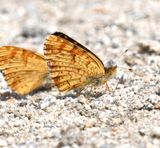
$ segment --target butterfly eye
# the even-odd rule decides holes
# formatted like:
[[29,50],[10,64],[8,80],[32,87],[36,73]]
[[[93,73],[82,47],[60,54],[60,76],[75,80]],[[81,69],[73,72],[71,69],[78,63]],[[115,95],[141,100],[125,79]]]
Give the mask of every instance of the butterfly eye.
[[106,65],[106,68],[115,67],[116,65],[116,64],[113,60],[109,60]]

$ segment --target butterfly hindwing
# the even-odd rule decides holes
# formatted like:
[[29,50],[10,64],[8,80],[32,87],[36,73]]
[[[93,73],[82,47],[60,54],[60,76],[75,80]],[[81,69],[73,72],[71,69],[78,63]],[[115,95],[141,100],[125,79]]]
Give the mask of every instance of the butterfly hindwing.
[[24,95],[30,92],[39,87],[43,84],[45,80],[48,75],[48,67],[46,62],[43,56],[36,53],[32,51],[17,47],[13,46],[3,46],[1,47],[0,48],[0,69],[2,72],[8,84],[11,88],[13,90],[17,93]]
[[99,58],[86,48],[82,45],[66,35],[62,33],[58,32],[56,32],[48,37],[45,42],[44,47],[44,53],[46,57],[53,81],[60,91],[67,91],[87,84],[88,83],[87,78],[98,75],[101,75],[105,73],[104,66],[102,62]]

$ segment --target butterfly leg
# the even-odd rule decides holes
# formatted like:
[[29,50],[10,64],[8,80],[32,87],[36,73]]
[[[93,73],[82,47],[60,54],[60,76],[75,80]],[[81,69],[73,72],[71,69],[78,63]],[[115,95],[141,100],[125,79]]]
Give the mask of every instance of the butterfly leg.
[[94,87],[92,85],[90,88],[90,91],[89,91],[91,95],[94,91]]
[[105,89],[106,93],[107,91],[111,92],[111,90],[108,85],[106,81],[105,85]]
[[77,89],[76,90],[76,97],[80,96],[82,91],[83,91],[83,88],[79,88]]

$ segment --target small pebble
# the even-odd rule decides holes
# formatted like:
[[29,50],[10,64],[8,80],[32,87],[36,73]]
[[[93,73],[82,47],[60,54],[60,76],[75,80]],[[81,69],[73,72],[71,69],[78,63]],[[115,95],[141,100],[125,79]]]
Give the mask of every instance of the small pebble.
[[151,132],[151,134],[153,138],[157,138],[160,139],[160,127],[154,127]]
[[96,122],[96,119],[94,118],[89,118],[91,119],[87,119],[85,122],[85,127],[88,128],[89,128],[93,127]]
[[0,147],[6,147],[8,145],[6,141],[2,139],[0,139]]

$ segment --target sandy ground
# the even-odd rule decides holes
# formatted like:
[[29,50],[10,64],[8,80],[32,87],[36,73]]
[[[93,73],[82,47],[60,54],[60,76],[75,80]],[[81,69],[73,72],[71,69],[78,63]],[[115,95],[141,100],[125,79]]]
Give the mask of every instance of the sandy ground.
[[[48,35],[56,31],[60,31],[65,33],[86,46],[93,52],[105,63],[110,60],[115,60],[126,48],[129,51],[117,62],[119,66],[128,67],[132,67],[134,71],[130,72],[119,68],[117,75],[114,79],[110,80],[109,84],[114,91],[108,92],[102,91],[104,87],[97,88],[101,95],[98,96],[92,95],[86,97],[85,91],[79,97],[75,97],[72,92],[65,96],[61,97],[57,97],[58,93],[56,89],[48,90],[44,89],[33,94],[22,97],[8,93],[10,91],[2,75],[0,78],[0,90],[1,94],[0,107],[0,147],[56,147],[73,148],[82,147],[121,148],[156,148],[160,147],[160,0],[78,0],[80,1],[72,0],[11,0],[13,1],[0,0],[0,45],[14,45],[37,50],[37,52],[43,53],[43,42]],[[114,90],[118,81],[120,85]]]

